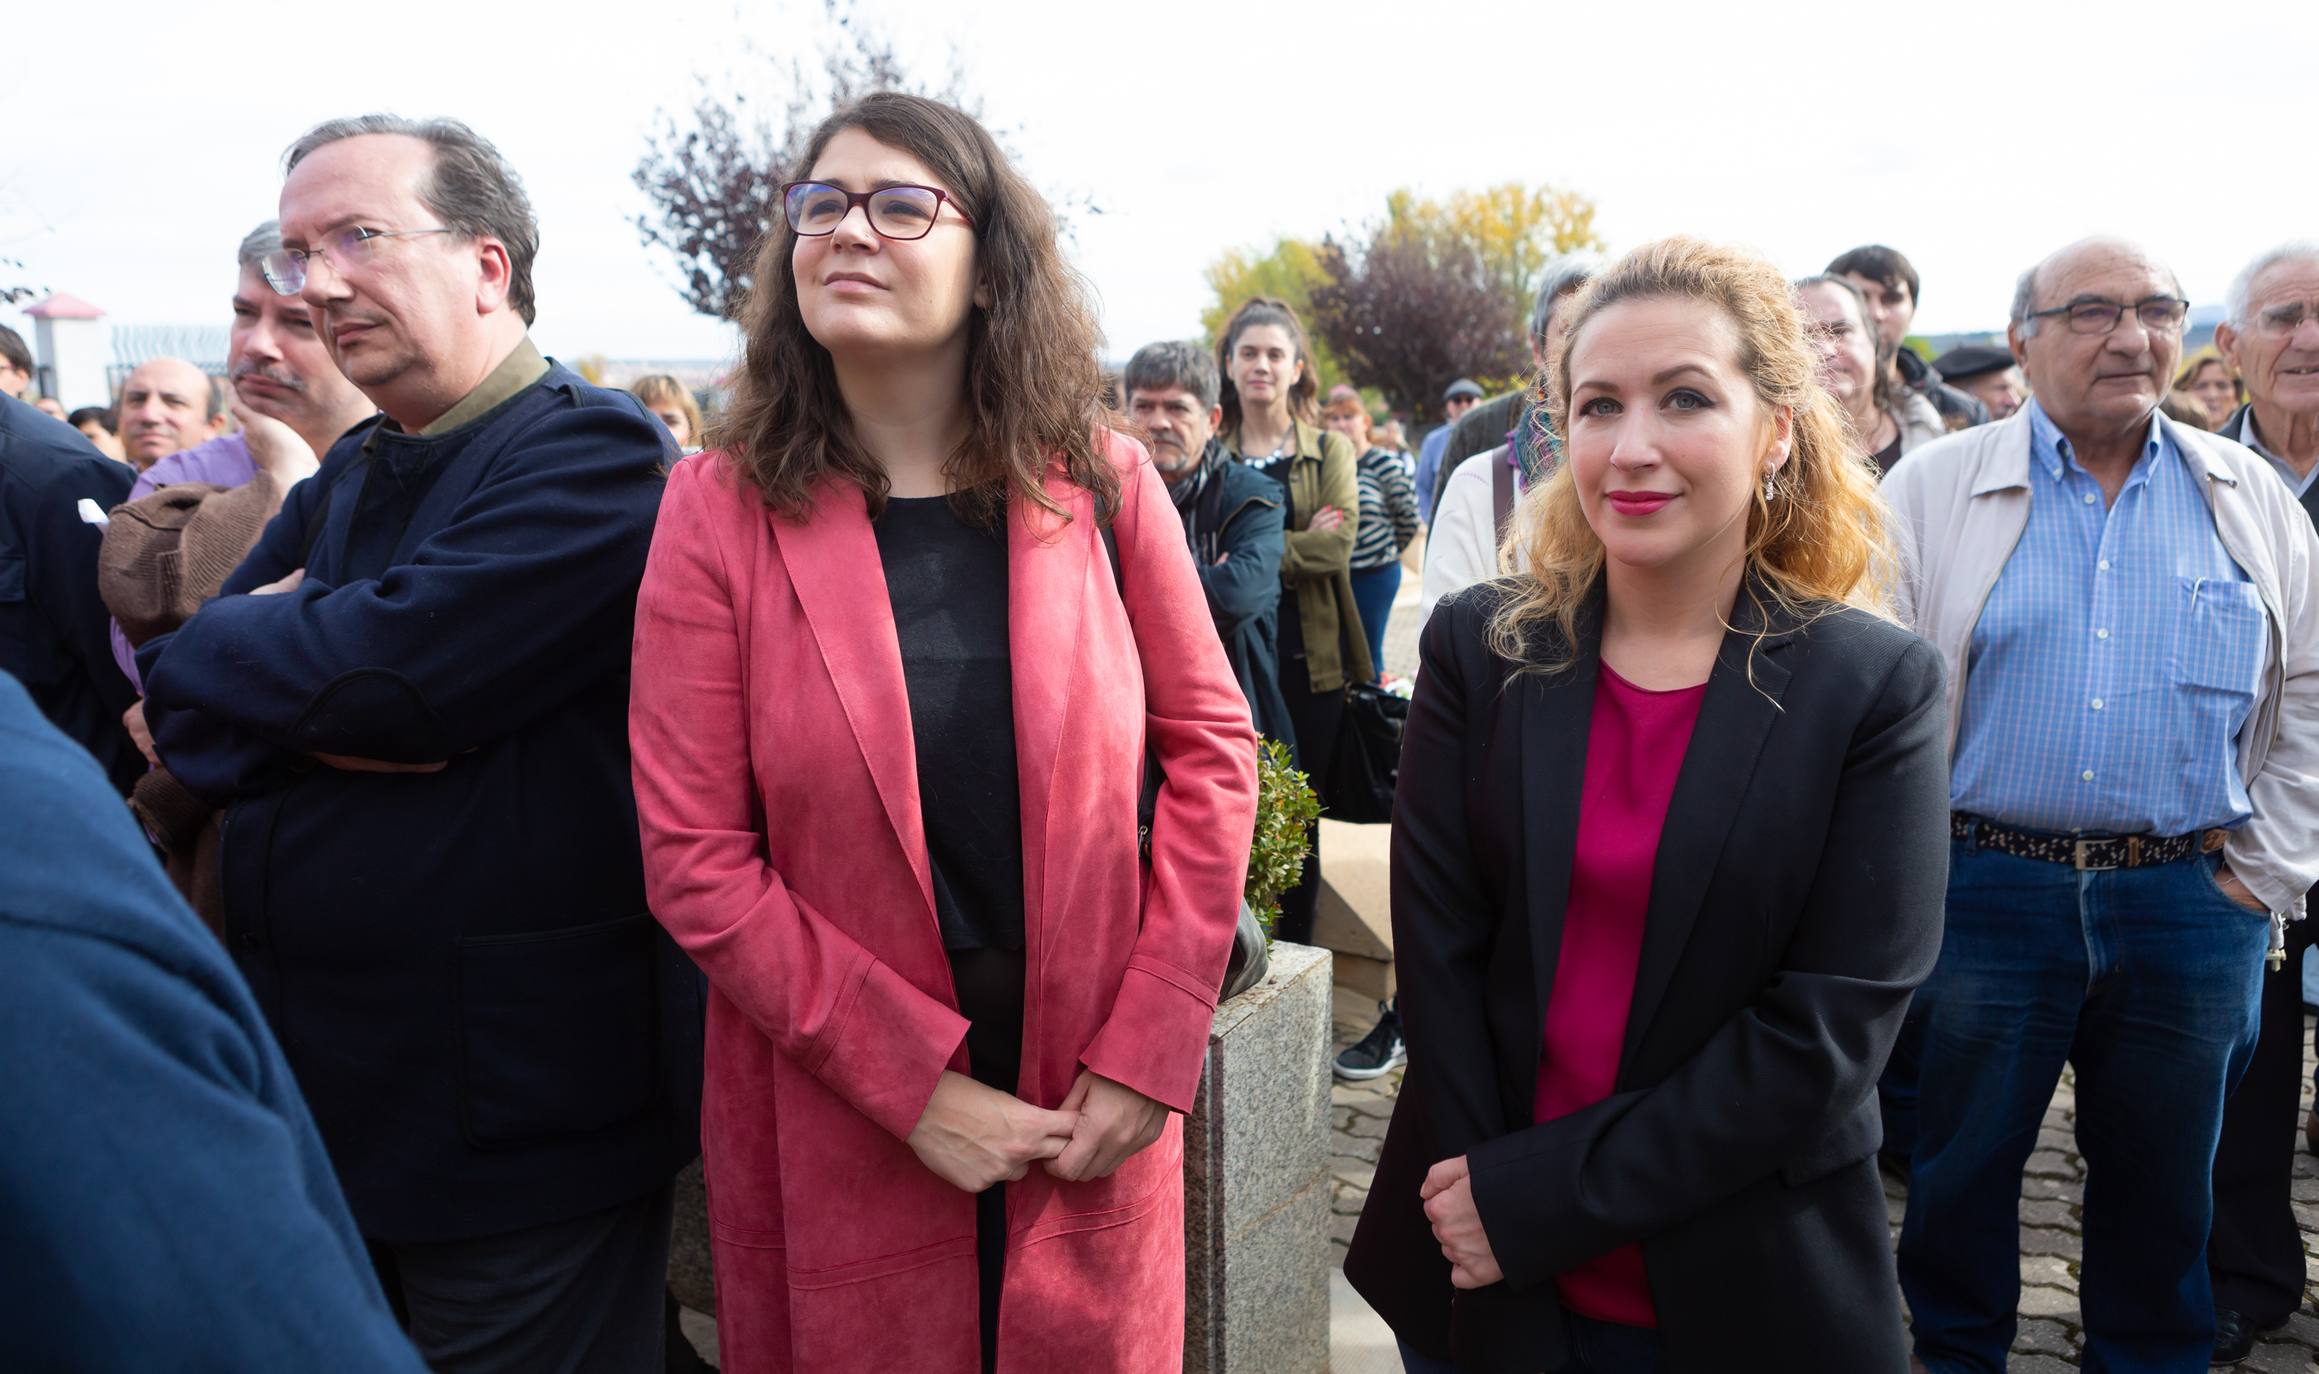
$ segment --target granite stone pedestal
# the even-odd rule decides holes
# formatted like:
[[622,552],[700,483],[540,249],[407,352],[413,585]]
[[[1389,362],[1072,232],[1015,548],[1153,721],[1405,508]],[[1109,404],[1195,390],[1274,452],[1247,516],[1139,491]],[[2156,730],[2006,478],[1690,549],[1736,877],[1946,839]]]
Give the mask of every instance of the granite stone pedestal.
[[1191,1374],[1320,1374],[1327,1369],[1329,1328],[1329,1201],[1331,958],[1326,950],[1280,942],[1273,946],[1267,980],[1217,1009],[1200,1086],[1185,1132],[1187,1262],[1185,1371]]

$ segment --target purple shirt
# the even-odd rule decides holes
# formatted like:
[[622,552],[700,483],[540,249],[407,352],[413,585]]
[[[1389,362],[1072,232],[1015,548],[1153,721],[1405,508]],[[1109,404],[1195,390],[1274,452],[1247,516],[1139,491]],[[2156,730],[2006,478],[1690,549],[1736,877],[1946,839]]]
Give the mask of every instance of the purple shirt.
[[[134,502],[165,486],[184,483],[205,483],[232,489],[253,480],[258,472],[242,432],[234,431],[164,458],[142,472],[131,488],[126,501]],[[134,687],[142,694],[142,686],[133,651],[116,619],[109,627],[114,658]]]

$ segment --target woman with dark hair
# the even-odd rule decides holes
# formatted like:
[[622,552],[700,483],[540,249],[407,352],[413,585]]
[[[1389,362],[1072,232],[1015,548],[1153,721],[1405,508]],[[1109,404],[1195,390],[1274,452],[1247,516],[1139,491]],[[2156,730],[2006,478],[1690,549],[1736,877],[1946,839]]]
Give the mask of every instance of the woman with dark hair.
[[1948,774],[1940,656],[1892,620],[1886,511],[1843,415],[1824,392],[1791,289],[1768,262],[1690,239],[1639,247],[1575,298],[1564,343],[1540,386],[1564,459],[1518,506],[1513,574],[1449,597],[1425,625],[1391,840],[1393,916],[1409,1069],[1346,1265],[1347,1277],[1394,1329],[1412,1374],[1650,1374],[1659,1371],[1904,1374],[1908,1367],[1885,1199],[1878,1176],[1875,1082],[1912,990],[1935,965],[1946,877]]
[[[1259,297],[1245,302],[1228,321],[1218,345],[1222,417],[1218,437],[1232,454],[1278,482],[1289,501],[1282,567],[1285,595],[1279,619],[1280,682],[1295,736],[1290,742],[1300,768],[1325,799],[1348,685],[1373,681],[1374,671],[1351,582],[1351,557],[1358,530],[1359,494],[1356,450],[1343,436],[1316,425],[1316,384],[1305,333],[1293,309],[1283,301]],[[1298,886],[1281,895],[1275,934],[1292,942],[1309,943],[1319,886],[1318,823],[1308,827],[1308,857]]]
[[[1254,738],[1165,487],[1139,447],[1103,427],[1094,319],[1085,286],[1060,258],[1050,211],[972,118],[937,101],[879,93],[833,115],[816,133],[759,255],[745,317],[746,361],[710,452],[672,471],[638,605],[630,731],[651,906],[711,983],[703,1130],[725,1370],[1172,1371],[1180,1368],[1183,1303],[1182,1135],[1233,933],[1254,813]],[[1145,854],[1137,842],[1147,748],[1159,779]]]

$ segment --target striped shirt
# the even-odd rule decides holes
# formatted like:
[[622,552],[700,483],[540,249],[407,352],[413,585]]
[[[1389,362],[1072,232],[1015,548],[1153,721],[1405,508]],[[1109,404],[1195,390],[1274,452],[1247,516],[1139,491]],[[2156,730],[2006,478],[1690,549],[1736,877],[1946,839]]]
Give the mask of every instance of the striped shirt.
[[1372,447],[1357,460],[1360,499],[1359,522],[1349,567],[1356,571],[1382,567],[1394,561],[1415,537],[1419,527],[1418,501],[1411,477],[1394,452]]
[[2244,822],[2253,812],[2236,764],[2236,739],[2256,699],[2266,642],[2266,613],[2255,587],[2222,546],[2201,480],[2153,419],[2146,445],[2112,506],[2043,410],[2031,401],[2030,513],[2025,530],[1987,599],[1971,637],[1952,782],[1952,807],[2015,826],[2058,832],[2173,835]]

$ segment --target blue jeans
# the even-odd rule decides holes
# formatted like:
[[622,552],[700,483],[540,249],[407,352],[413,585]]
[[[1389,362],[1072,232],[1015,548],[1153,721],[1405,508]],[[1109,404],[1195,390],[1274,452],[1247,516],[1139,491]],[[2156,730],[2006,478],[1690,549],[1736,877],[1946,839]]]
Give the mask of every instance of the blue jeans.
[[1361,620],[1374,669],[1380,675],[1384,672],[1383,645],[1386,628],[1402,576],[1402,565],[1396,560],[1378,567],[1351,571],[1350,578],[1356,607]]
[[1930,1001],[1921,986],[1910,1003],[1877,1085],[1883,1136],[1880,1155],[1905,1161],[1913,1154],[1917,1133],[1917,1105],[1919,1068]]
[[[1668,1368],[1662,1343],[1657,1330],[1592,1320],[1567,1311],[1563,1314],[1571,1358],[1551,1374],[1663,1374]],[[1464,1374],[1460,1366],[1421,1354],[1404,1343],[1399,1343],[1405,1374]]]
[[2253,1051],[2268,922],[2227,899],[2212,882],[2218,859],[2209,855],[2155,868],[2090,872],[1998,854],[1964,840],[1953,842],[1944,941],[1933,977],[1919,1081],[1918,1131],[1898,1261],[1918,1355],[1935,1374],[2002,1374],[2015,1333],[2019,1285],[2019,1206],[2023,1170],[2065,1061],[2076,1069],[2077,1145],[2086,1167],[2080,1294],[2088,1374],[2203,1370],[2212,1345],[2214,1312],[2204,1255],[2211,1217],[2211,1174],[2224,1104]]

